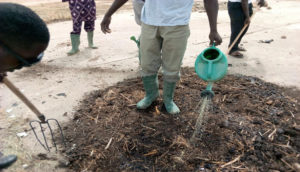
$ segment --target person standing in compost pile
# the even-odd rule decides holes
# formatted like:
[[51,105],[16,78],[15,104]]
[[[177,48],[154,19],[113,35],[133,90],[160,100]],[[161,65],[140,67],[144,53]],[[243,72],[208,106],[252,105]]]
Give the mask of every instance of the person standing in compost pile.
[[[137,103],[137,109],[147,109],[159,96],[158,79],[157,74],[160,67],[162,66],[164,79],[163,88],[163,103],[168,113],[172,114],[176,114],[180,113],[180,110],[174,102],[173,99],[177,81],[180,79],[180,69],[187,44],[187,41],[190,35],[189,22],[193,4],[193,0],[146,0],[141,15],[142,26],[140,50],[141,52],[141,74],[144,87],[146,94],[144,98]],[[204,0],[204,2],[208,17],[210,26],[210,31],[209,38],[212,45],[213,41],[217,45],[221,44],[222,40],[217,31],[218,0]]]
[[[46,25],[40,17],[30,9],[21,5],[10,3],[0,3],[0,22],[1,20],[0,29],[0,84],[6,75],[6,72],[12,72],[17,69],[20,69],[24,67],[29,67],[34,64],[38,62],[42,59],[44,52],[47,47],[49,42],[50,36],[48,29]],[[4,156],[0,151],[0,170],[9,166],[14,163],[18,158],[14,155]]]
[[62,0],[62,2],[69,2],[69,6],[71,13],[73,24],[73,30],[70,35],[72,48],[67,54],[69,55],[73,55],[79,52],[80,38],[82,24],[84,21],[84,28],[87,33],[88,43],[88,47],[94,49],[98,48],[94,46],[93,41],[94,32],[96,16],[96,8],[95,1],[93,0]]

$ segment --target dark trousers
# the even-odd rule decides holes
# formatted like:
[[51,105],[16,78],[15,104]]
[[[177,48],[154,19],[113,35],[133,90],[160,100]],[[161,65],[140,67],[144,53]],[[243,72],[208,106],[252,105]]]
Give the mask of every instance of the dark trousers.
[[[231,23],[231,33],[230,42],[229,46],[233,43],[236,38],[244,26],[244,24],[246,17],[243,11],[242,4],[239,2],[228,2],[228,12],[230,17]],[[240,44],[241,40],[247,31],[249,27],[249,25],[244,31],[238,40],[233,47],[230,52],[231,53],[238,50],[238,45]],[[251,17],[253,13],[252,4],[251,2],[249,5],[249,14]]]

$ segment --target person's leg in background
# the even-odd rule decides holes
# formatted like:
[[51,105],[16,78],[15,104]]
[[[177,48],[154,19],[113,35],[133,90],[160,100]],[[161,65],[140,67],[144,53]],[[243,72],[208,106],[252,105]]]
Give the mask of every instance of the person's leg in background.
[[[230,18],[231,30],[231,34],[229,47],[230,47],[240,32],[244,26],[245,17],[243,11],[241,3],[237,2],[228,2],[228,11]],[[241,57],[243,56],[242,54],[238,52],[238,43],[239,42],[235,43],[229,54],[237,57]],[[241,36],[240,40],[242,38]]]
[[157,73],[161,65],[161,45],[162,39],[158,33],[159,31],[159,27],[142,24],[141,42],[140,46],[141,54],[141,73],[145,91],[146,93],[145,97],[140,101],[137,104],[137,108],[140,109],[145,109],[149,107],[152,103],[152,102],[156,100],[159,95],[158,80]]
[[93,40],[94,34],[95,22],[94,20],[92,21],[85,21],[84,28],[87,33],[88,43],[88,47],[93,49],[97,49],[96,45],[95,47],[94,44]]
[[82,21],[77,20],[73,20],[73,30],[70,35],[71,40],[71,44],[72,48],[67,54],[69,55],[73,55],[79,52],[80,39],[80,35],[81,31]]
[[[243,32],[238,40],[236,44],[237,44],[238,48],[238,50],[241,50],[239,46],[240,43],[242,39],[247,32],[250,26],[250,23],[245,30]],[[253,6],[251,2],[249,5],[249,12],[250,18],[253,14]],[[244,17],[244,22],[245,20],[245,15]]]
[[93,49],[97,49],[97,48],[94,44],[93,40],[94,36],[95,23],[96,17],[96,4],[94,0],[88,0],[84,2],[82,2],[83,8],[81,12],[82,15],[81,16],[82,20],[85,21],[84,28],[87,33],[88,43],[88,47]]
[[190,35],[190,30],[188,25],[183,26],[173,26],[159,27],[161,28],[160,32],[163,39],[162,50],[162,66],[164,79],[163,90],[163,99],[166,110],[171,114],[176,114],[180,113],[180,110],[174,102],[173,99],[177,81],[180,79],[180,69],[182,64],[182,60],[184,56],[186,49],[187,45],[187,41]]
[[69,55],[73,55],[79,52],[80,39],[80,35],[81,31],[82,21],[80,17],[80,13],[79,9],[76,9],[77,5],[76,6],[76,1],[69,1],[69,10],[70,8],[73,24],[73,30],[70,35],[72,48],[67,54]]

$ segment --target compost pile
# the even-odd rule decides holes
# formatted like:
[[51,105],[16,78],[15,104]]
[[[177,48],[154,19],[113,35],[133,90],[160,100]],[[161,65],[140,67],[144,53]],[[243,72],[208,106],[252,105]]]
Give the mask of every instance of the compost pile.
[[[148,110],[142,111],[137,110],[135,105],[144,95],[142,82],[140,78],[130,79],[103,90],[95,91],[87,96],[81,103],[74,115],[74,120],[64,126],[65,137],[69,148],[64,151],[70,162],[69,169],[76,171],[196,171],[212,171],[216,170],[235,171],[245,170],[254,171],[266,171],[270,170],[287,171],[298,171],[300,159],[300,125],[299,99],[299,91],[285,89],[253,77],[229,75],[214,85],[215,96],[206,117],[205,128],[199,141],[193,145],[189,141],[193,133],[197,117],[196,108],[201,100],[201,91],[205,89],[206,83],[200,80],[192,69],[185,67],[182,71],[182,78],[176,89],[175,100],[181,111],[180,115],[174,116],[167,114],[162,106],[162,98],[158,99]],[[162,80],[160,76],[160,91],[162,91]]]

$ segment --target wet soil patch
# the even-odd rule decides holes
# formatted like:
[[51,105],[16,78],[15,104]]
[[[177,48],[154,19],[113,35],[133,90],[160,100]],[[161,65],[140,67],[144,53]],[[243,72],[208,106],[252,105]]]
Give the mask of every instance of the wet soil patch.
[[189,142],[194,130],[197,117],[197,104],[199,104],[201,91],[205,89],[206,84],[197,77],[193,69],[183,68],[181,82],[177,85],[175,97],[175,101],[181,110],[180,115],[174,116],[167,114],[162,106],[161,97],[148,109],[144,111],[137,110],[135,104],[144,96],[142,83],[140,78],[130,79],[104,90],[94,91],[83,100],[74,115],[74,119],[63,126],[68,148],[64,152],[70,161],[69,168],[74,171],[194,171],[268,171],[272,170],[285,171],[297,171],[300,160],[300,125],[299,101],[295,97],[299,96],[299,91],[290,89],[287,95],[286,89],[253,77],[229,75],[214,85],[215,96],[206,117],[205,127],[201,137],[195,145]]

